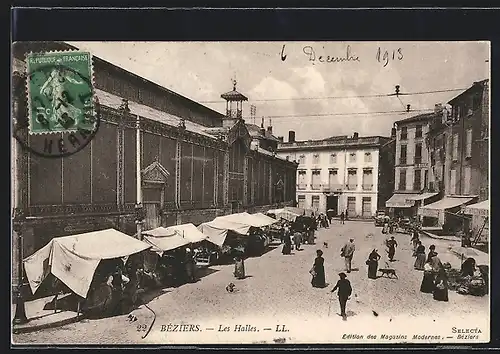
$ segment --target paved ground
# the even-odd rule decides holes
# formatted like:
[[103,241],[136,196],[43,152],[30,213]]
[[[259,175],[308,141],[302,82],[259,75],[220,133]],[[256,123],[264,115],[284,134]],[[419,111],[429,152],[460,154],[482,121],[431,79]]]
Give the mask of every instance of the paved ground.
[[[202,335],[210,336],[212,342],[225,341],[217,331],[220,325],[239,323],[253,325],[262,323],[260,330],[265,331],[264,327],[272,327],[273,333],[277,324],[300,319],[304,333],[314,337],[315,330],[308,329],[307,320],[312,319],[329,319],[340,325],[347,323],[352,326],[361,325],[374,318],[373,310],[381,317],[390,321],[403,315],[414,320],[431,318],[435,321],[445,318],[454,318],[466,320],[471,316],[489,318],[488,297],[463,296],[450,291],[448,303],[433,301],[432,295],[420,293],[419,289],[423,273],[414,270],[408,235],[395,234],[399,247],[396,253],[396,261],[390,265],[397,270],[399,280],[383,278],[373,280],[367,279],[365,260],[371,250],[376,247],[382,256],[381,267],[387,259],[384,244],[385,235],[371,223],[350,221],[343,225],[336,223],[329,228],[318,231],[317,245],[304,245],[302,250],[288,256],[281,255],[281,246],[258,258],[249,259],[244,263],[248,277],[243,280],[233,280],[233,266],[213,266],[214,272],[204,277],[195,284],[188,284],[175,289],[165,289],[165,293],[150,302],[149,306],[156,314],[156,319],[150,334],[145,339],[141,338],[153,320],[152,312],[143,306],[133,312],[139,319],[135,322],[127,322],[127,315],[99,320],[88,320],[58,328],[27,334],[14,335],[15,343],[62,344],[96,344],[169,343],[173,334],[160,331],[170,324],[199,324],[203,332],[175,333],[177,340],[195,343]],[[343,259],[339,257],[341,247],[349,237],[355,238],[357,247],[352,265],[360,270],[348,274],[354,289],[354,297],[348,304],[348,321],[343,323],[338,315],[338,301],[332,299],[329,291],[338,279],[337,273],[343,270]],[[324,250],[326,277],[329,284],[328,289],[315,289],[311,287],[309,271],[315,258],[315,252],[319,247]],[[461,262],[448,249],[453,242],[430,239],[423,237],[424,245],[435,244],[443,262],[450,261],[456,268]],[[237,292],[230,294],[225,291],[225,286],[231,281],[235,283]],[[244,339],[237,339],[242,342],[252,342]],[[207,331],[208,326],[216,330]],[[328,249],[323,245],[328,242]]]

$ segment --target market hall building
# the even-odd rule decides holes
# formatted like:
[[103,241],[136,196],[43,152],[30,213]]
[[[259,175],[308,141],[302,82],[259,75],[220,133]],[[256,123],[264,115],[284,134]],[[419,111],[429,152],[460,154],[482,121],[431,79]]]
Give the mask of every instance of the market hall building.
[[[185,223],[201,224],[218,216],[242,211],[257,212],[295,204],[295,180],[297,164],[276,156],[270,147],[277,145],[275,137],[269,138],[268,144],[252,138],[242,117],[242,104],[247,98],[236,91],[236,87],[222,97],[228,102],[226,114],[222,114],[94,56],[95,93],[100,101],[101,122],[98,132],[89,145],[75,154],[64,158],[42,158],[26,152],[13,138],[13,205],[24,213],[19,221],[24,243],[24,257],[28,256],[48,243],[54,237],[80,233],[113,227],[130,235],[136,234],[136,216],[144,220],[142,230]],[[14,62],[13,87],[25,78],[24,59],[27,52],[77,49],[65,43],[39,42],[28,45],[21,42],[14,47]],[[23,91],[15,93],[18,118],[26,114],[26,100]],[[144,208],[135,208],[139,201]]]

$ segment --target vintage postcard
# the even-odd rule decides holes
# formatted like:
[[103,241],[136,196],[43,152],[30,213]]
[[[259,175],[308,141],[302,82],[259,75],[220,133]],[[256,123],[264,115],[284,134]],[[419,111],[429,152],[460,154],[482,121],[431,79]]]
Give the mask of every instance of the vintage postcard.
[[18,42],[13,44],[12,71],[12,342],[16,344],[143,344],[402,344],[458,344],[487,343],[490,339],[489,173],[490,75],[490,42],[413,42]]

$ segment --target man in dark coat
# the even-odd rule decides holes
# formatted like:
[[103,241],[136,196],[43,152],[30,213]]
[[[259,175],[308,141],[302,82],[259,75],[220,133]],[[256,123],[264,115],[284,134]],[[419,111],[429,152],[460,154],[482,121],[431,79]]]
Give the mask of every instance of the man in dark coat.
[[352,293],[352,287],[344,272],[339,273],[340,280],[336,283],[335,287],[331,291],[332,293],[338,290],[338,296],[340,305],[341,315],[344,321],[347,320],[346,309],[346,304],[348,300]]

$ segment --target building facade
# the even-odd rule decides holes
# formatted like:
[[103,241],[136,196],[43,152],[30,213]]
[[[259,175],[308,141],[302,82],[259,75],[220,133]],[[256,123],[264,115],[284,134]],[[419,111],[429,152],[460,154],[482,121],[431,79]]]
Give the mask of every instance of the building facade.
[[428,148],[426,138],[431,122],[442,114],[440,108],[436,106],[436,110],[432,113],[422,114],[401,120],[395,122],[395,132],[396,140],[395,163],[395,175],[393,195],[386,204],[392,214],[404,216],[416,216],[418,207],[435,200],[438,193],[433,190],[429,190],[429,159]]
[[375,136],[371,137],[359,137],[356,132],[352,137],[344,136],[337,136],[321,140],[295,141],[295,134],[292,130],[289,134],[289,141],[280,143],[278,147],[278,154],[286,159],[298,161],[297,178],[297,200],[299,208],[304,208],[324,213],[331,209],[336,216],[346,209],[350,218],[371,218],[390,195],[382,186],[385,182],[384,178],[390,178],[393,173],[393,159],[384,157],[394,153],[395,143],[392,138]]
[[447,228],[447,224],[455,224],[455,228],[465,223],[464,227],[470,227],[476,231],[483,223],[482,218],[473,218],[469,220],[466,216],[458,215],[463,206],[473,203],[488,200],[489,192],[489,80],[484,80],[475,83],[465,91],[448,102],[447,107],[439,119],[434,120],[427,135],[430,159],[430,171],[429,188],[435,188],[439,185],[444,194],[440,205],[423,208],[420,213],[428,218],[433,223]]
[[[75,154],[64,158],[43,158],[30,154],[14,141],[12,180],[14,184],[13,205],[23,211],[22,231],[24,243],[23,252],[26,257],[45,245],[54,237],[113,227],[130,235],[136,234],[137,205],[141,206],[143,229],[186,223],[199,224],[213,219],[217,216],[242,211],[256,212],[295,203],[296,165],[259,146],[252,148],[252,138],[241,115],[241,101],[234,116],[230,110],[224,115],[100,59],[94,57],[95,93],[100,101],[101,121],[98,132],[89,145]],[[26,52],[77,49],[64,43],[38,42],[29,44],[21,43],[14,48],[15,65],[14,86],[24,88],[26,78],[23,67]],[[26,120],[27,102],[22,90],[13,94],[18,114],[15,121]]]

